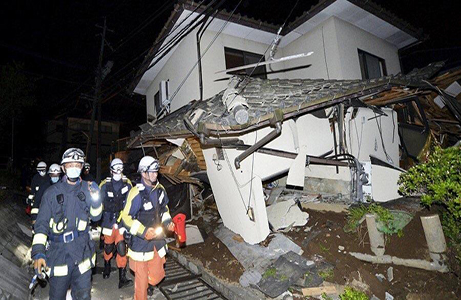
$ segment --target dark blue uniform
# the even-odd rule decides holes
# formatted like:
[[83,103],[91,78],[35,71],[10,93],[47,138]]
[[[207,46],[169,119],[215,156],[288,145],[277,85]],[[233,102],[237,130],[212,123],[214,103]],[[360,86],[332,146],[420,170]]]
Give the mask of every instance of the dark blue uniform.
[[116,181],[109,177],[102,181],[99,186],[101,191],[101,197],[103,197],[103,213],[101,225],[102,230],[102,234],[107,235],[112,235],[112,231],[113,225],[119,221],[120,212],[124,209],[127,196],[132,187],[131,181],[123,175],[122,180]]
[[44,191],[51,185],[50,179],[51,180],[49,175],[47,173],[43,176],[37,173],[34,176],[31,183],[31,193],[28,198],[31,206],[32,207],[31,212],[31,217],[34,222],[36,220],[40,205],[42,196],[43,196]]
[[128,196],[126,205],[122,213],[123,226],[133,235],[131,243],[129,246],[128,256],[137,261],[147,261],[152,259],[154,254],[154,246],[160,257],[165,257],[167,249],[166,242],[164,238],[149,240],[144,239],[147,228],[161,226],[162,224],[167,225],[171,222],[171,217],[169,213],[168,204],[169,200],[166,192],[163,186],[159,183],[154,187],[149,187],[141,183],[136,185],[130,192]]
[[67,291],[71,287],[73,300],[84,300],[91,299],[91,269],[95,264],[95,247],[89,233],[89,226],[90,220],[97,221],[101,218],[102,210],[102,204],[100,199],[98,186],[93,182],[89,187],[89,182],[78,180],[75,185],[68,184],[66,175],[60,181],[48,188],[43,195],[38,216],[35,225],[35,233],[32,245],[32,259],[44,258],[49,269],[50,283],[50,300],[58,300],[65,299]]

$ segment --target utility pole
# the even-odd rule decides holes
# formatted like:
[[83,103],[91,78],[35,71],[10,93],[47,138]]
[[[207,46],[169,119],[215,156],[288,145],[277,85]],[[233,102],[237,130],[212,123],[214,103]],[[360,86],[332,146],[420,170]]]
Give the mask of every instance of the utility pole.
[[104,47],[106,43],[107,43],[105,39],[107,31],[114,32],[111,30],[107,29],[106,18],[104,18],[104,25],[102,26],[97,25],[95,26],[102,29],[100,51],[97,70],[96,69],[95,84],[95,92],[94,94],[92,111],[90,127],[90,136],[88,140],[86,150],[87,160],[89,159],[94,133],[94,125],[96,114],[96,110],[98,110],[98,130],[97,139],[96,158],[97,163],[96,170],[97,170],[96,177],[96,181],[100,183],[101,175],[101,111],[101,90],[102,82],[105,76],[109,73],[113,63],[109,61],[103,73],[102,63],[103,59]]
[[12,118],[12,128],[11,145],[11,165],[13,169],[14,161],[14,113],[13,111]]

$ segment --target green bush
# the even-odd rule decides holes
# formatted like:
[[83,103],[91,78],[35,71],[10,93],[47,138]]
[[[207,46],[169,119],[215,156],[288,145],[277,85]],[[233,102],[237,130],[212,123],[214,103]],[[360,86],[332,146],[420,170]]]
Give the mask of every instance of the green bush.
[[428,158],[427,162],[419,164],[409,169],[407,173],[402,174],[399,179],[399,192],[405,196],[421,196],[421,203],[429,207],[435,204],[440,205],[444,208],[442,216],[442,223],[445,234],[448,238],[450,243],[455,249],[457,253],[457,258],[461,261],[461,146],[452,147],[444,149],[436,146]]
[[357,290],[351,287],[346,287],[344,293],[339,296],[341,300],[367,300],[369,299],[367,295],[363,292]]
[[377,229],[382,229],[384,233],[388,234],[392,234],[397,233],[400,237],[402,234],[402,229],[396,228],[394,223],[395,219],[393,214],[387,209],[375,203],[368,206],[362,205],[356,207],[352,207],[348,209],[348,213],[347,220],[346,224],[344,228],[345,232],[352,232],[356,230],[360,225],[360,223],[366,214],[371,213],[376,215],[376,219],[381,226]]

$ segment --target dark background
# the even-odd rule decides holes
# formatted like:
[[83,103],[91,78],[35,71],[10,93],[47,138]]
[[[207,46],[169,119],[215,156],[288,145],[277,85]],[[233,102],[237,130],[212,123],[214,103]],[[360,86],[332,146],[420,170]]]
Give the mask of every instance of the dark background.
[[[97,66],[101,39],[101,29],[95,26],[103,24],[103,17],[107,17],[107,26],[114,32],[108,32],[106,37],[109,44],[105,46],[103,65],[109,60],[115,61],[111,72],[104,81],[102,89],[103,93],[102,120],[121,122],[121,137],[126,136],[145,120],[145,101],[139,96],[130,94],[126,89],[138,67],[171,13],[175,1],[119,0],[68,0],[64,1],[52,0],[29,1],[19,0],[15,1],[3,1],[0,5],[0,65],[20,64],[21,73],[27,77],[32,86],[33,103],[22,108],[16,117],[18,124],[15,129],[15,157],[28,159],[41,156],[45,148],[43,132],[46,121],[61,116],[90,117],[91,102],[85,94],[92,95],[95,83],[95,70]],[[428,40],[403,52],[401,56],[403,69],[405,73],[415,68],[422,67],[433,61],[446,60],[446,69],[453,68],[461,63],[460,20],[459,9],[454,8],[456,1],[374,0],[375,2],[429,35]],[[282,24],[297,1],[293,0],[243,0],[237,13],[278,25]],[[0,143],[0,157],[10,157],[11,116],[2,114],[6,102],[0,99]],[[288,22],[292,21],[319,1],[316,0],[299,1]],[[230,12],[239,1],[229,0],[223,6]]]

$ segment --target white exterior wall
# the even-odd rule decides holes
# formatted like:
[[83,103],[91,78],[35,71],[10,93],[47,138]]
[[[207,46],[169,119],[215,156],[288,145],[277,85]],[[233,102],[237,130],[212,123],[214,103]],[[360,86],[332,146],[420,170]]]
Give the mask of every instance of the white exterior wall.
[[[185,77],[187,73],[193,66],[197,59],[195,37],[195,33],[191,33],[182,40],[178,45],[176,49],[171,50],[173,53],[159,73],[152,82],[147,90],[146,95],[147,101],[154,101],[155,94],[158,92],[160,80],[169,80],[169,92],[171,96]],[[191,73],[191,74],[180,90],[171,104],[171,111],[174,111],[193,100],[199,99],[198,72],[196,71]]]
[[[226,73],[215,74],[215,72],[226,69],[224,47],[260,54],[264,53],[268,47],[268,45],[245,39],[243,39],[221,33],[202,58],[202,75],[204,91],[204,99],[210,98],[227,87],[228,80],[218,81],[214,80],[231,77]],[[155,95],[158,91],[160,81],[169,79],[170,95],[171,96],[197,61],[196,35],[196,31],[192,31],[184,40],[180,42],[176,49],[160,72],[155,78],[147,90],[146,96],[148,101],[153,101]],[[187,104],[191,101],[199,99],[199,79],[198,66],[196,66],[180,90],[171,103],[171,111],[174,111]],[[208,30],[204,34],[201,40],[201,49],[202,55],[215,36],[216,32]],[[268,78],[280,78],[279,74],[268,75]],[[283,57],[282,50],[278,50],[276,57]],[[281,62],[280,66],[276,66],[272,69],[282,68],[283,64]],[[266,52],[266,60],[268,59],[269,51]]]
[[401,71],[397,47],[349,23],[332,16],[331,20],[333,21],[336,34],[337,41],[341,67],[341,79],[362,79],[358,54],[358,49],[362,50],[379,57],[385,60],[386,67],[388,75],[393,75],[398,73]]
[[286,78],[291,79],[295,79],[299,78],[306,79],[343,79],[341,69],[340,59],[336,35],[334,18],[332,17],[302,36],[298,38],[283,48],[283,54],[286,56],[313,51],[314,53],[310,56],[305,58],[297,59],[285,62],[284,67],[289,68],[311,64],[310,67],[298,70],[286,72]]

